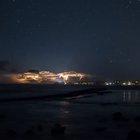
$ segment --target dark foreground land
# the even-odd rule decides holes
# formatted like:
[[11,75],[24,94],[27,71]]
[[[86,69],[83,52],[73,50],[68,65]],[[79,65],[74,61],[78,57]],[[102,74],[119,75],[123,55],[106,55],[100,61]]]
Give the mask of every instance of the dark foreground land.
[[[18,85],[9,85],[13,87],[13,92],[7,88],[7,93],[1,90],[0,113],[0,139],[5,140],[59,140],[86,140],[84,139],[93,140],[139,140],[140,138],[140,90],[136,89],[132,87],[131,89],[122,87],[100,87],[96,88],[90,87],[66,87],[56,85],[56,87],[47,87],[42,85],[43,88],[29,85],[23,85],[27,88],[21,86],[17,89]],[[3,99],[3,94],[6,94],[4,101]],[[22,89],[24,89],[24,92],[18,92]],[[7,95],[11,97],[7,99]],[[14,94],[14,89],[17,91]],[[14,95],[15,94],[14,98],[10,98]],[[118,90],[111,90],[116,88]],[[38,92],[42,90],[44,92]]]

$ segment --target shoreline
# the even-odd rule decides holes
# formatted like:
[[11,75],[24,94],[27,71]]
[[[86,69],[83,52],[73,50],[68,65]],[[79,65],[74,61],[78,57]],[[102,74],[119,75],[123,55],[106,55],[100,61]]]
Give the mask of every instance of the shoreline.
[[91,88],[96,89],[100,89],[104,88],[110,90],[140,90],[140,85],[126,86],[117,85],[113,86],[97,85],[74,85],[68,84],[70,85],[56,84],[0,84],[0,93],[3,92],[27,92],[25,91],[30,92],[30,91],[33,92],[45,92],[49,89],[65,89],[72,88],[76,90],[77,89],[87,89]]
[[[24,85],[18,84],[0,84],[0,95],[2,95],[0,99],[0,102],[6,102],[17,101],[21,101],[40,100],[53,100],[51,99],[58,100],[68,98],[74,98],[79,96],[83,96],[94,95],[94,94],[99,95],[107,94],[111,92],[113,90],[140,90],[140,86],[96,86],[94,87],[90,85],[89,86],[73,85],[42,85],[28,84]],[[5,94],[5,95],[3,94],[4,92]],[[17,94],[20,93],[22,94]]]
[[15,101],[21,101],[36,100],[53,100],[51,99],[57,100],[67,98],[71,98],[79,96],[84,96],[85,94],[85,96],[93,94],[97,93],[95,94],[102,94],[103,92],[107,93],[105,92],[110,92],[108,91],[104,88],[97,88],[99,89],[95,88],[91,88],[89,89],[79,90],[65,93],[53,94],[52,95],[50,94],[47,95],[33,96],[20,97],[19,95],[18,97],[6,98],[0,99],[0,102],[4,102]]

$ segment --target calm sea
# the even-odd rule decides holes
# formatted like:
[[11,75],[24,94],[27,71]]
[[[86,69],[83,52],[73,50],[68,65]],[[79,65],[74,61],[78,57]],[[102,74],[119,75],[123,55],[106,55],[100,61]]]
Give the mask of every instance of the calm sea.
[[[32,101],[10,102],[0,103],[0,115],[4,114],[6,116],[0,127],[1,132],[3,132],[5,128],[10,128],[15,130],[19,133],[19,137],[22,136],[25,131],[29,128],[31,128],[41,123],[44,127],[45,131],[40,137],[40,139],[47,139],[45,138],[51,139],[50,132],[52,126],[56,123],[60,123],[66,126],[66,139],[86,139],[87,137],[91,138],[106,139],[112,139],[117,135],[118,131],[122,131],[118,133],[124,133],[124,135],[117,136],[119,140],[124,139],[126,134],[126,130],[117,129],[114,125],[112,121],[112,113],[117,112],[122,112],[125,116],[131,120],[136,117],[140,115],[140,91],[136,90],[115,90],[110,93],[106,93],[102,95],[92,94],[94,95],[81,97],[81,96],[74,98],[70,98],[61,100],[41,101]],[[97,133],[96,130],[97,127],[103,127],[107,128],[107,132],[102,134],[102,135]]]

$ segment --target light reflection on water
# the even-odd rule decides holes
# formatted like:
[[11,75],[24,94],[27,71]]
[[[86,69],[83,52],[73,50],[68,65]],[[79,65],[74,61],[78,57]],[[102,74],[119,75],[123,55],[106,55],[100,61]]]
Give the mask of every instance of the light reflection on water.
[[100,95],[94,94],[88,97],[81,97],[73,99],[72,102],[76,103],[80,103],[80,104],[84,103],[85,105],[85,103],[89,104],[108,103],[115,103],[119,104],[120,102],[120,104],[124,103],[131,104],[140,103],[140,91],[138,90],[123,90],[125,91],[119,90],[114,91],[116,90],[112,91],[111,93],[106,93],[102,95]]
[[140,102],[140,98],[139,95],[140,97],[139,93],[140,95],[139,91],[124,91],[123,94],[123,102],[127,102],[130,103],[128,102],[133,103]]

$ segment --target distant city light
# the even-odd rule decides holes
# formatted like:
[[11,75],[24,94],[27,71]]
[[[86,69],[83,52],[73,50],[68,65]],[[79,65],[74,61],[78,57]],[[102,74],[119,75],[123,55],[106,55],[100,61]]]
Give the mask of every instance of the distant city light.
[[107,86],[112,85],[115,83],[109,82],[105,82],[106,87]]
[[113,85],[116,86],[114,85],[118,86],[116,85],[125,86],[129,86],[140,85],[140,82],[138,80],[134,81],[125,81],[121,80],[123,81],[118,81],[108,82],[110,81],[105,82],[106,87],[107,86],[111,86]]
[[126,86],[127,85],[124,81],[122,84],[122,85]]

